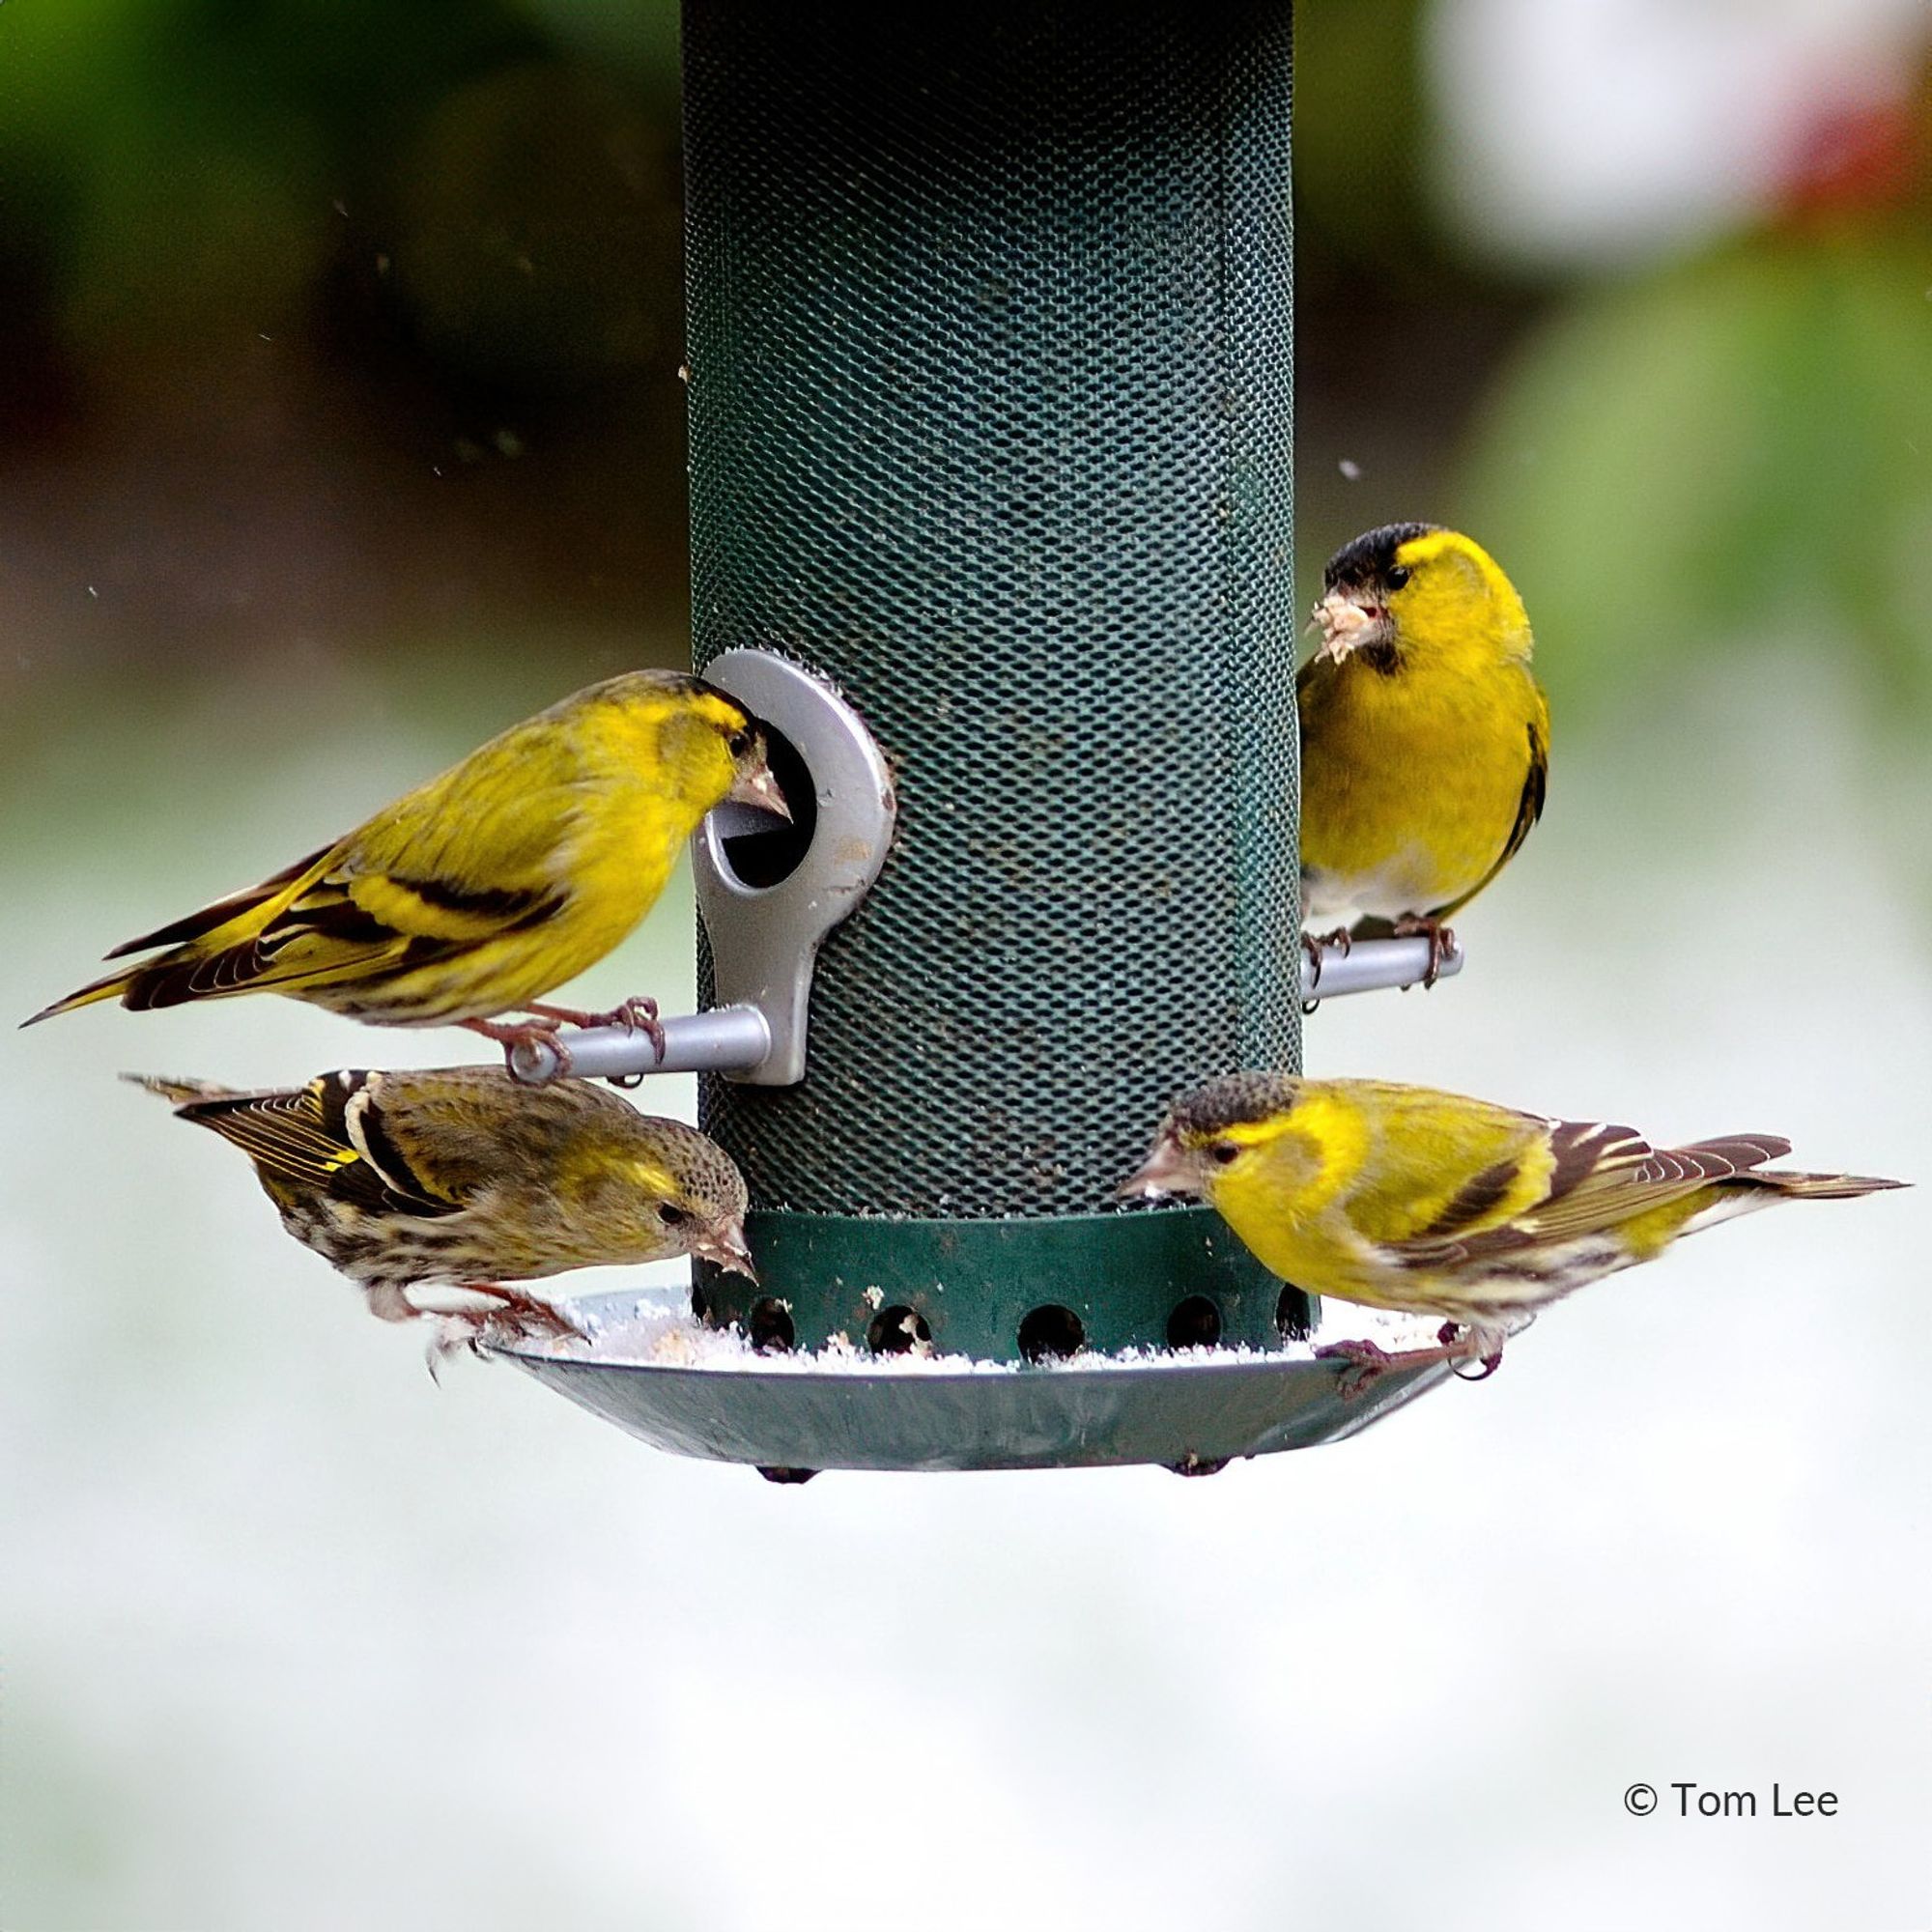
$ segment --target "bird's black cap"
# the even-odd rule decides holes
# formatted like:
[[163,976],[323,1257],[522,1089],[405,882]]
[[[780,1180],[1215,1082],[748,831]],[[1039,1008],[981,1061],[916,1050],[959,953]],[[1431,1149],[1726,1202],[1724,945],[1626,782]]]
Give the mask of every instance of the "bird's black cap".
[[1293,1106],[1299,1088],[1299,1078],[1286,1072],[1238,1072],[1212,1080],[1179,1096],[1170,1107],[1170,1121],[1187,1137],[1208,1137],[1242,1123],[1260,1121],[1287,1111]]
[[1384,582],[1401,546],[1442,526],[1414,522],[1385,526],[1358,536],[1339,550],[1329,560],[1324,570],[1324,590],[1364,588]]

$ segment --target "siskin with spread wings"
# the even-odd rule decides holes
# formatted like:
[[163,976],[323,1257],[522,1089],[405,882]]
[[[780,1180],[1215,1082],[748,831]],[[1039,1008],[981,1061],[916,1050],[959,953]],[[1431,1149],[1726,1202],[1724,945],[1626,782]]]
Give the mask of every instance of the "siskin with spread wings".
[[1341,549],[1326,566],[1323,596],[1314,611],[1323,641],[1296,680],[1301,739],[1301,856],[1305,925],[1313,932],[1339,919],[1335,941],[1346,945],[1348,924],[1365,916],[1390,921],[1398,934],[1424,934],[1431,940],[1431,981],[1455,940],[1444,923],[1485,888],[1519,850],[1544,809],[1549,737],[1548,701],[1529,668],[1533,638],[1521,600],[1492,556],[1464,534],[1422,524],[1403,524],[1373,530]]
[[1654,1259],[1682,1235],[1785,1200],[1850,1197],[1906,1184],[1896,1180],[1764,1168],[1791,1151],[1784,1138],[1749,1133],[1657,1151],[1630,1127],[1551,1120],[1429,1089],[1372,1080],[1302,1078],[1283,1073],[1240,1073],[1207,1083],[1174,1102],[1147,1160],[1122,1194],[1201,1196],[1268,1269],[1306,1291],[1377,1308],[1446,1318],[1438,1347],[1386,1354],[1370,1343],[1341,1343],[1320,1351],[1352,1364],[1351,1389],[1387,1367],[1443,1360],[1496,1364],[1505,1339],[1544,1306],[1606,1274]]
[[[790,816],[768,765],[762,729],[728,695],[689,674],[650,670],[628,673],[588,688],[510,728],[335,841],[253,887],[118,947],[107,957],[163,949],[52,1004],[24,1024],[112,998],[136,1010],[259,991],[278,992],[378,1026],[462,1025],[501,1042],[554,1035],[558,1023],[627,1019],[661,1037],[652,1002],[634,1001],[608,1016],[539,1005],[540,997],[596,962],[627,936],[660,896],[685,842],[711,808],[728,799]],[[518,1010],[533,1021],[502,1026],[493,1017]]]
[[[499,1067],[462,1067],[428,1071],[334,1071],[293,1091],[238,1092],[197,1081],[128,1075],[128,1079],[174,1103],[179,1117],[210,1129],[246,1152],[289,1233],[362,1287],[373,1314],[392,1321],[432,1314],[467,1323],[469,1340],[484,1331],[549,1335],[580,1332],[562,1307],[509,1286],[586,1266],[636,1264],[692,1254],[747,1276],[753,1272],[743,1228],[748,1192],[736,1166],[710,1139],[682,1122],[642,1115],[616,1094],[583,1080],[560,1079],[536,1089],[520,1084]],[[454,1313],[422,1290],[464,1290],[468,1309]]]

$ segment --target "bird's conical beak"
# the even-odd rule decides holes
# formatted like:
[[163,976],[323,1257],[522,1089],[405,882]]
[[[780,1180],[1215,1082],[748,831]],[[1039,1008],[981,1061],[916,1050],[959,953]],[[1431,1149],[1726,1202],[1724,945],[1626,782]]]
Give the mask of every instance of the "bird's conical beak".
[[693,1253],[727,1271],[742,1275],[755,1285],[757,1278],[749,1246],[740,1224],[734,1222],[722,1230],[707,1234],[695,1243]]
[[740,768],[725,797],[728,802],[748,806],[787,823],[791,822],[793,815],[776,778],[761,753],[753,766]]
[[1393,626],[1386,611],[1338,590],[1328,592],[1314,609],[1313,621],[1321,630],[1323,638],[1316,657],[1339,663],[1362,647],[1390,639]]
[[1118,1198],[1156,1198],[1175,1195],[1190,1195],[1199,1192],[1199,1184],[1191,1163],[1173,1138],[1163,1134],[1139,1170],[1116,1189]]

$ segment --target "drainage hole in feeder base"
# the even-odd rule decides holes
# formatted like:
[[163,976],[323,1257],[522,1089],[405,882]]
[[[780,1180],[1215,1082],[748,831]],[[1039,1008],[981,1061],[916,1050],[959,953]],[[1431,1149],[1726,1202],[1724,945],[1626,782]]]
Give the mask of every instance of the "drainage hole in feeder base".
[[1308,1340],[1313,1333],[1313,1313],[1309,1297],[1303,1291],[1288,1286],[1281,1292],[1276,1310],[1276,1321],[1279,1332],[1286,1341],[1299,1342]]
[[1075,1311],[1062,1305],[1045,1304],[1031,1311],[1020,1322],[1017,1335],[1019,1349],[1027,1360],[1037,1362],[1046,1359],[1070,1357],[1079,1351],[1085,1343],[1084,1327]]
[[1214,1347],[1219,1342],[1223,1328],[1222,1318],[1216,1303],[1207,1295],[1197,1293],[1186,1297],[1177,1304],[1169,1318],[1166,1330],[1167,1345],[1173,1349]]
[[747,1333],[753,1349],[761,1351],[782,1351],[792,1350],[795,1340],[795,1329],[790,1310],[778,1298],[767,1296],[754,1301],[748,1313]]
[[917,1346],[930,1344],[931,1330],[926,1319],[907,1305],[893,1305],[880,1310],[868,1325],[867,1339],[867,1348],[876,1354],[910,1352]]

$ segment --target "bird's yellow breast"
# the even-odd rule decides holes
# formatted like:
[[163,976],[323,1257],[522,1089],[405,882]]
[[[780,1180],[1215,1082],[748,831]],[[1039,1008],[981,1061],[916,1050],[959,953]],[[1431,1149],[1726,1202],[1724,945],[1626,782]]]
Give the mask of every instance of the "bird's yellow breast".
[[1385,672],[1353,659],[1316,666],[1301,687],[1302,770],[1301,859],[1310,882],[1311,915],[1352,909],[1390,918],[1433,912],[1472,891],[1498,863],[1516,828],[1532,761],[1531,726],[1547,731],[1547,710],[1528,669],[1519,662],[1458,652],[1422,658]]
[[558,869],[569,885],[558,913],[525,936],[520,958],[503,957],[499,968],[529,988],[505,1003],[518,1004],[577,976],[621,943],[661,896],[683,848],[704,814],[728,789],[733,775],[730,754],[710,721],[688,705],[638,707],[587,718],[575,751],[583,773]]

